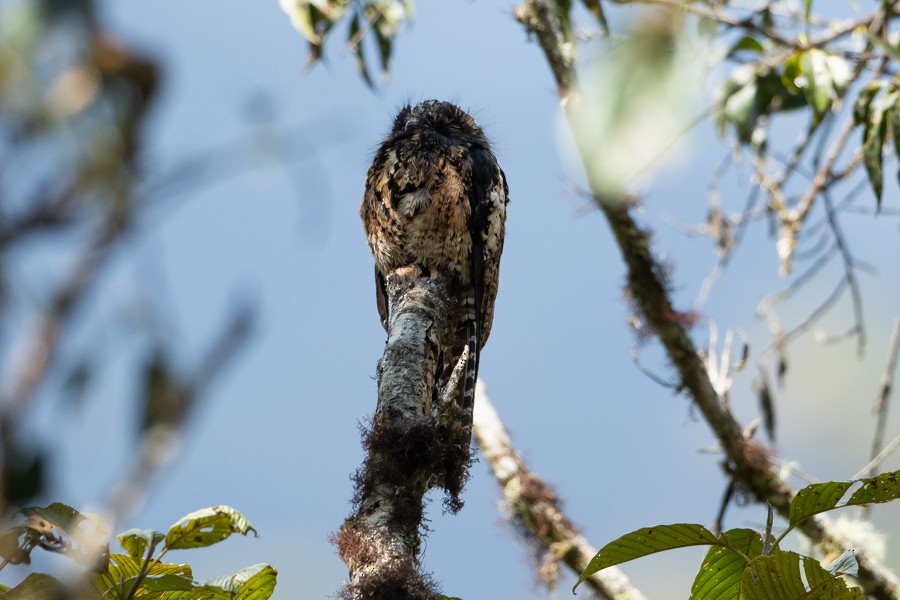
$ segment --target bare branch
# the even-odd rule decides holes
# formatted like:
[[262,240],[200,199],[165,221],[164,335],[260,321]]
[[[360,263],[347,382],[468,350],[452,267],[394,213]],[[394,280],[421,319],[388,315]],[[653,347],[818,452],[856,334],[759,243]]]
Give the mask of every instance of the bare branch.
[[871,477],[876,475],[877,465],[893,450],[892,446],[899,442],[897,438],[886,447],[883,447],[884,436],[887,423],[888,403],[893,387],[893,381],[896,370],[898,355],[898,347],[900,347],[900,317],[895,319],[889,344],[887,359],[880,380],[879,392],[876,398],[873,410],[877,415],[876,427],[872,447],[872,459],[868,465],[860,470],[860,474],[854,478],[865,476]]
[[[474,433],[480,449],[503,490],[504,507],[511,515],[519,532],[529,545],[539,549],[544,556],[542,571],[549,586],[555,581],[555,564],[561,560],[579,577],[597,551],[581,535],[561,509],[558,499],[550,486],[530,470],[513,446],[509,435],[490,401],[483,381],[479,380],[476,389],[474,420]],[[631,585],[627,577],[614,566],[593,574],[585,583],[600,598],[607,600],[641,600],[645,597]]]

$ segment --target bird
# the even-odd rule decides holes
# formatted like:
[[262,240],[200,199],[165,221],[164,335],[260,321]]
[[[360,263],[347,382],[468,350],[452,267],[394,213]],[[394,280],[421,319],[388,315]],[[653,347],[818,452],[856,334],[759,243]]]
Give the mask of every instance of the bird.
[[402,107],[394,119],[390,132],[378,148],[368,172],[360,211],[368,243],[375,260],[376,295],[379,314],[386,331],[389,327],[386,276],[398,268],[414,265],[426,273],[452,277],[457,301],[464,308],[454,344],[441,350],[436,378],[438,390],[447,383],[466,346],[469,353],[459,400],[470,421],[480,354],[490,335],[499,280],[499,266],[504,243],[506,214],[509,194],[506,177],[483,130],[472,116],[455,104],[437,99]]

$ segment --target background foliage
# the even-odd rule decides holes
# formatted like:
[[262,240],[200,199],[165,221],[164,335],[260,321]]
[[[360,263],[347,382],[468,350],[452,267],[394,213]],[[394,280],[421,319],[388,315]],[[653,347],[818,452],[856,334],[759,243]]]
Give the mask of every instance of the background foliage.
[[[128,490],[155,490],[137,523],[169,522],[172,515],[224,501],[241,507],[267,535],[254,546],[224,546],[201,579],[244,568],[246,552],[281,568],[280,594],[323,596],[346,577],[325,538],[345,517],[350,474],[360,459],[354,421],[372,409],[374,363],[383,340],[371,299],[371,269],[356,213],[369,151],[386,129],[393,109],[409,98],[449,97],[473,110],[497,142],[513,199],[497,321],[482,369],[502,416],[536,469],[559,488],[570,514],[596,544],[653,522],[712,522],[725,485],[714,456],[694,452],[713,441],[685,402],[634,369],[628,350],[636,344],[642,365],[665,380],[669,373],[654,344],[635,342],[621,294],[622,266],[602,222],[581,192],[590,184],[577,163],[562,164],[580,142],[556,127],[557,99],[544,57],[513,17],[514,7],[460,2],[411,9],[404,3],[315,3],[305,41],[275,7],[187,3],[9,3],[3,5],[3,223],[33,225],[3,242],[3,406],[28,393],[28,406],[4,440],[4,464],[43,497],[119,511],[125,523],[144,504]],[[809,13],[741,10],[712,34],[707,21],[686,17],[685,59],[711,58],[712,71],[684,74],[677,106],[697,109],[669,117],[698,123],[668,151],[667,170],[639,172],[636,182],[657,250],[673,268],[670,280],[678,308],[696,311],[695,340],[719,356],[711,332],[740,328],[750,345],[750,368],[727,375],[730,406],[743,424],[765,413],[760,398],[775,402],[776,454],[823,480],[849,478],[868,460],[875,421],[869,413],[888,343],[900,280],[890,250],[896,242],[892,31],[872,27],[816,45],[831,17],[853,23],[894,5],[812,5]],[[496,524],[496,489],[485,468],[477,468],[464,512],[450,521],[434,513],[427,562],[455,596],[543,596],[513,535]],[[621,37],[636,20],[634,7],[603,4],[613,41],[606,42],[595,5],[575,5],[571,14],[585,89],[615,72]],[[647,596],[662,596],[680,580],[685,590],[702,555],[686,553],[628,570]],[[841,180],[828,181],[833,196],[817,194],[793,240],[804,197],[846,129],[846,149],[834,153]],[[46,346],[32,342],[60,332],[44,378],[22,378]],[[257,335],[230,372],[220,369],[251,330],[247,297],[257,306]],[[728,525],[761,529],[765,511],[752,507],[727,513]],[[325,62],[303,75],[304,44],[322,37],[332,19],[340,20],[315,49]],[[886,506],[871,515],[878,531],[897,523],[896,507]],[[504,575],[495,582],[473,582],[466,574],[485,566]],[[367,59],[368,86],[350,67]],[[375,74],[387,65],[393,77],[385,87]],[[804,327],[830,297],[838,303]],[[797,138],[806,150],[790,170]],[[292,569],[273,557],[300,555]],[[850,342],[820,345],[850,330]],[[604,137],[603,148],[624,148],[617,138]],[[695,3],[693,12],[731,8]],[[711,289],[703,284],[709,272],[721,273]],[[885,428],[897,432],[896,410]]]

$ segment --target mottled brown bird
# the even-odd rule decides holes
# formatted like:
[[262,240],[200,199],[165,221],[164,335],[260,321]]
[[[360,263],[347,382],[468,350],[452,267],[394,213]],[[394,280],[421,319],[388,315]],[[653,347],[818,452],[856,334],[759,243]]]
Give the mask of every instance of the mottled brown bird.
[[443,349],[437,379],[439,386],[444,385],[467,343],[470,351],[462,400],[464,409],[472,409],[479,352],[489,337],[498,285],[500,259],[503,247],[508,189],[505,177],[483,131],[469,114],[452,103],[430,100],[399,110],[390,133],[378,150],[368,173],[361,211],[368,242],[375,259],[376,289],[379,313],[384,327],[388,328],[387,301],[385,297],[385,278],[392,270],[409,265],[418,265],[426,272],[439,271],[442,275],[454,277],[460,305],[466,308],[457,342],[453,348]]

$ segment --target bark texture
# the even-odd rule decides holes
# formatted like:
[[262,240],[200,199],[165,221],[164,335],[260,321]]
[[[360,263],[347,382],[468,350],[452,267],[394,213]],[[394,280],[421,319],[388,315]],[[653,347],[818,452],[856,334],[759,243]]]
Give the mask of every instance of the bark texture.
[[[446,493],[445,507],[454,512],[462,506],[459,497],[471,461],[468,447],[459,443],[467,429],[459,404],[448,399],[456,396],[452,391],[434,389],[440,351],[454,335],[460,312],[450,280],[437,273],[424,278],[418,266],[395,269],[385,280],[390,319],[387,345],[378,366],[378,404],[371,426],[362,436],[367,458],[355,475],[356,489],[353,514],[347,519],[334,539],[342,558],[349,568],[350,580],[342,589],[342,597],[356,600],[407,599],[432,599],[439,593],[432,576],[420,570],[419,555],[423,528],[423,497],[430,488],[443,488]],[[457,377],[449,385],[462,385],[462,380]]]

